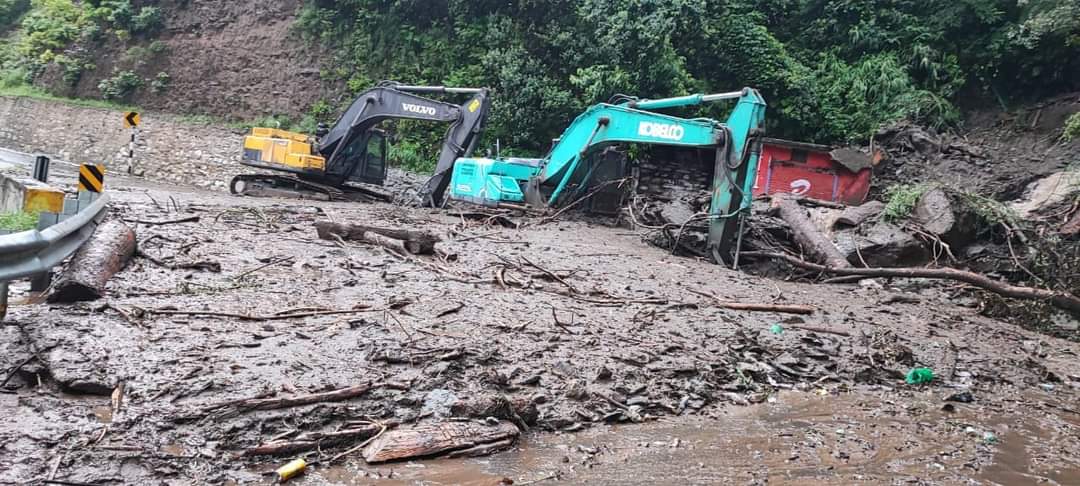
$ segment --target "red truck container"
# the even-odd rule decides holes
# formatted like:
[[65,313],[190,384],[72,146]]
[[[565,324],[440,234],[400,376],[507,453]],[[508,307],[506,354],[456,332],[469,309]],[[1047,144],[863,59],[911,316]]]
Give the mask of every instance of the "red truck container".
[[851,205],[861,205],[869,191],[872,171],[869,155],[865,161],[851,162],[853,151],[847,151],[844,163],[834,157],[838,152],[827,146],[767,138],[763,142],[754,189],[755,196],[779,193],[790,193],[806,197]]

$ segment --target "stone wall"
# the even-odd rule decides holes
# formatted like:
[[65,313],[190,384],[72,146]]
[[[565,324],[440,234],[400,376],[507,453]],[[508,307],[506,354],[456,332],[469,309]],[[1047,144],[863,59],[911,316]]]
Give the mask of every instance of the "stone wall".
[[[59,102],[0,96],[0,147],[32,153],[42,153],[72,163],[104,163],[108,173],[125,173],[127,165],[127,153],[131,130],[123,127],[121,111],[81,107]],[[239,161],[242,150],[243,131],[239,130],[187,123],[175,116],[143,112],[135,152],[135,168],[144,172],[145,177],[150,180],[224,190],[232,176],[243,171]]]
[[715,154],[713,150],[703,150],[680,148],[658,147],[652,151],[651,156],[642,161],[640,167],[638,193],[675,198],[683,196],[696,196],[709,191],[712,183]]

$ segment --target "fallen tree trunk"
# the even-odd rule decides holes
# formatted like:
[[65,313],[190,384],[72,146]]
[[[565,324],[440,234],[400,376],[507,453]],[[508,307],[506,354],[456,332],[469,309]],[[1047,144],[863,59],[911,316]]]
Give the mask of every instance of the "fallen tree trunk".
[[435,244],[441,240],[437,235],[423,231],[384,228],[362,225],[348,225],[323,221],[314,223],[320,239],[333,240],[337,237],[346,240],[360,241],[385,247],[402,253],[413,254],[432,254],[435,250]]
[[275,455],[287,455],[331,446],[353,440],[366,440],[373,437],[383,429],[383,425],[373,424],[369,426],[324,433],[304,433],[291,440],[282,440],[270,442],[244,451],[242,456]]
[[466,450],[494,452],[498,447],[487,448],[479,447],[491,444],[504,447],[506,440],[513,441],[519,434],[518,428],[510,422],[501,421],[494,425],[488,425],[482,422],[455,422],[423,423],[388,431],[364,448],[362,455],[367,463],[376,463],[414,458],[431,457],[453,452]]
[[54,285],[46,300],[51,303],[60,302],[70,302],[96,300],[104,295],[107,282],[114,275],[122,270],[135,252],[136,246],[135,232],[121,221],[109,220],[97,227],[94,233],[75,254]]
[[840,268],[827,266],[805,261],[793,256],[779,253],[763,252],[743,252],[744,256],[751,257],[779,259],[808,270],[837,275],[848,276],[883,277],[916,278],[947,279],[967,283],[982,289],[1007,297],[1019,299],[1044,301],[1064,310],[1080,313],[1080,298],[1070,293],[1014,285],[994,280],[981,274],[949,268]]
[[772,197],[771,206],[790,227],[795,240],[804,250],[818,260],[831,267],[840,268],[847,268],[852,267],[845,258],[835,246],[813,223],[795,200],[782,194],[777,194]]

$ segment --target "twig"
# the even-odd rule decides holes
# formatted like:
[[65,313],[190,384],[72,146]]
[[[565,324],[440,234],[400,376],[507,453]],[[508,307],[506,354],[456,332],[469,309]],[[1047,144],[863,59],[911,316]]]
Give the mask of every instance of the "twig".
[[593,195],[610,185],[616,184],[620,185],[628,180],[630,178],[618,179],[610,180],[596,186],[587,194],[560,209],[555,213],[538,221],[536,224],[541,225],[555,220],[562,214],[575,206],[581,202],[589,199]]
[[366,307],[358,309],[318,311],[279,315],[266,315],[262,316],[223,312],[205,311],[185,311],[166,309],[146,309],[146,312],[153,314],[166,315],[182,315],[212,317],[220,317],[233,318],[248,321],[263,321],[282,320],[305,317],[348,314],[383,311],[387,309],[381,308],[375,308]]
[[296,257],[292,256],[288,256],[277,259],[271,259],[271,261],[265,264],[250,270],[244,272],[232,278],[234,280],[238,280],[248,275],[259,271],[271,266],[288,261],[292,260]]
[[37,357],[36,354],[33,354],[27,358],[14,367],[10,371],[2,382],[0,382],[0,388],[6,385],[11,378],[24,366]]
[[532,480],[527,481],[519,483],[514,483],[520,486],[529,485],[553,479],[559,479],[559,472],[555,472],[546,476]]
[[985,275],[949,268],[835,268],[805,261],[785,254],[765,252],[745,252],[745,256],[752,257],[780,259],[799,267],[817,272],[841,275],[857,275],[873,277],[886,277],[948,279],[963,282],[1006,297],[1047,302],[1056,307],[1074,312],[1080,312],[1080,298],[1068,292],[1018,286],[993,280]]
[[204,413],[226,408],[233,409],[240,412],[254,410],[270,410],[294,407],[319,403],[344,401],[360,396],[375,388],[389,388],[399,390],[407,390],[410,386],[402,384],[389,382],[381,382],[361,385],[325,392],[282,398],[255,398],[229,401],[211,405],[201,408]]
[[816,310],[813,306],[792,304],[766,304],[750,303],[728,302],[721,301],[718,297],[709,293],[693,289],[686,289],[691,292],[711,299],[715,306],[735,310],[786,313],[805,315],[813,314]]
[[55,476],[63,460],[66,458],[67,452],[65,452],[58,456],[56,461],[51,469],[49,474],[46,479],[51,481]]
[[572,285],[556,274],[534,263],[523,256],[520,256],[521,260],[544,273],[556,281],[562,284],[568,288],[571,292],[575,294],[580,292]]
[[844,331],[832,330],[824,328],[807,326],[789,326],[793,329],[796,329],[811,332],[831,334],[847,337],[851,336],[849,332]]
[[158,221],[153,221],[134,219],[124,219],[123,221],[130,223],[142,224],[152,226],[157,226],[175,224],[194,222],[200,222],[200,216],[195,216],[191,216],[178,219]]
[[381,426],[381,430],[377,434],[358,445],[334,456],[329,459],[327,463],[332,463],[343,457],[353,453],[365,447],[372,442],[380,437],[389,428],[383,424],[378,424]]
[[88,483],[69,481],[61,480],[47,479],[42,481],[42,484],[50,484],[66,486],[105,486],[100,483]]

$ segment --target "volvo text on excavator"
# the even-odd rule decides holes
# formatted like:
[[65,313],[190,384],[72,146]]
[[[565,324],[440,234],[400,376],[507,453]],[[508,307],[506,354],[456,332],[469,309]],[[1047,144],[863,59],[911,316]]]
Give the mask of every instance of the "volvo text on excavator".
[[[331,128],[321,130],[314,138],[304,134],[273,128],[253,128],[251,134],[245,137],[242,164],[256,168],[291,173],[287,175],[245,174],[236,177],[229,183],[232,194],[251,195],[268,195],[283,194],[335,199],[359,192],[371,195],[379,195],[352,183],[382,185],[386,177],[387,163],[386,136],[376,127],[380,122],[390,119],[410,119],[450,123],[438,160],[435,173],[419,191],[418,198],[421,203],[430,206],[441,205],[455,159],[470,155],[478,140],[490,107],[489,90],[485,88],[460,88],[436,86],[407,86],[392,82],[384,82],[361,93]],[[423,97],[419,94],[471,94],[470,99],[460,106]]]
[[[567,205],[608,181],[626,177],[629,168],[616,157],[602,157],[604,148],[620,143],[632,143],[715,149],[715,165],[709,214],[703,217],[709,221],[708,247],[717,263],[738,252],[744,218],[750,210],[753,180],[756,173],[766,104],[756,89],[745,88],[740,91],[707,95],[700,94],[653,100],[624,97],[592,106],[574,120],[543,159],[509,159],[461,158],[453,166],[450,198],[491,206],[524,203],[532,207],[557,207]],[[721,100],[738,100],[726,123],[706,118],[686,119],[650,111],[661,109],[698,105]]]

